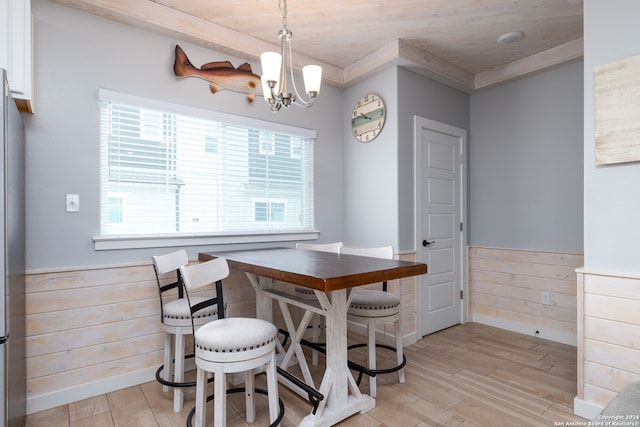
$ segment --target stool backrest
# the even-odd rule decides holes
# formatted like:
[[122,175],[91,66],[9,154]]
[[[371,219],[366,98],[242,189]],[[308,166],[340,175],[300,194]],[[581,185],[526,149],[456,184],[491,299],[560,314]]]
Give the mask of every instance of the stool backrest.
[[188,259],[187,254],[185,250],[181,250],[162,255],[152,257],[156,274],[161,275],[169,272],[178,270],[180,266],[184,266],[188,264]]
[[[342,246],[340,249],[340,254],[354,255],[385,259],[394,259],[394,251],[392,246],[361,248]],[[386,281],[382,283],[384,292],[388,291],[387,290],[387,282]]]
[[229,276],[229,270],[227,260],[224,258],[216,258],[211,260],[187,266],[181,266],[180,268],[185,286],[189,291],[220,281]]
[[296,249],[309,250],[319,251],[324,252],[339,253],[340,249],[344,244],[341,242],[337,242],[333,243],[320,244],[306,243],[296,243]]
[[216,293],[215,297],[201,303],[192,305],[190,304],[193,324],[193,314],[206,307],[217,304],[218,319],[224,318],[224,304],[222,286],[222,279],[228,277],[229,271],[227,260],[224,258],[217,258],[212,260],[186,266],[181,266],[179,270],[187,292],[187,298],[189,298],[189,292],[204,286],[215,283]]
[[361,248],[344,246],[340,248],[340,254],[344,254],[362,256],[378,258],[389,259],[394,259],[394,253],[392,246]]
[[[179,270],[179,268],[188,264],[188,258],[185,249],[162,255],[152,257],[153,264],[159,292],[161,321],[164,321],[164,308],[163,293],[175,288],[178,288],[178,297],[183,299],[184,295],[183,286]],[[160,276],[175,271],[176,273],[176,281],[163,285]]]

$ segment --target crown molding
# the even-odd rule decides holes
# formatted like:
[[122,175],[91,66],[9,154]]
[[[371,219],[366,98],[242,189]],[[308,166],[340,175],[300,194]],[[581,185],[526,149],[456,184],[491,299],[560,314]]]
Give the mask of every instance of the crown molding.
[[[347,87],[388,66],[395,65],[405,68],[444,84],[468,93],[487,88],[569,62],[581,59],[583,55],[583,38],[531,55],[508,64],[475,74],[400,40],[391,42],[343,69],[296,52],[294,56],[294,68],[298,70],[308,63],[315,63],[323,68],[323,82],[338,87]],[[106,18],[173,37],[250,61],[257,61],[263,51],[279,51],[279,46],[221,26],[151,1],[109,0],[54,0],[55,2]]]

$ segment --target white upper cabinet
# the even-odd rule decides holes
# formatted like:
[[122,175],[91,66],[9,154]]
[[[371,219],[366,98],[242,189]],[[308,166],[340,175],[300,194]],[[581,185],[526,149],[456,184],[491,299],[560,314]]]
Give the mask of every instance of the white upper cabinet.
[[16,103],[21,111],[32,112],[33,94],[32,47],[32,21],[30,0],[1,0],[0,5],[0,68],[7,69],[9,84]]

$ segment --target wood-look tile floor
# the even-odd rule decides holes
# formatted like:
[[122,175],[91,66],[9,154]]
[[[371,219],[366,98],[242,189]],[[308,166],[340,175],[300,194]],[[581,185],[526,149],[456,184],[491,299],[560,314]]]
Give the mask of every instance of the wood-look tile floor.
[[[576,348],[475,323],[466,323],[428,336],[407,348],[406,383],[398,384],[396,374],[378,375],[378,395],[375,408],[364,414],[356,414],[338,425],[361,427],[492,426],[554,426],[554,422],[587,421],[573,414],[573,400],[576,394]],[[185,426],[188,413],[194,404],[194,390],[187,389],[185,393],[185,407],[181,413],[172,412],[173,392],[163,393],[160,385],[154,381],[55,408],[27,416],[27,427],[91,427],[114,426],[132,427],[161,426]],[[269,423],[265,396],[258,395],[255,423],[247,424],[244,419],[244,396],[236,393],[228,398],[227,425],[231,427],[263,426]],[[295,426],[310,410],[309,404],[281,384],[280,395],[286,408],[282,427]],[[358,349],[350,351],[350,358],[364,362],[364,352]],[[382,354],[378,367],[391,366]],[[366,377],[360,386],[363,392],[369,391]],[[350,342],[362,342],[362,337],[350,336]],[[319,379],[322,371],[318,367],[313,373]],[[210,420],[213,410],[211,405],[208,414]],[[258,384],[264,379],[259,375]]]

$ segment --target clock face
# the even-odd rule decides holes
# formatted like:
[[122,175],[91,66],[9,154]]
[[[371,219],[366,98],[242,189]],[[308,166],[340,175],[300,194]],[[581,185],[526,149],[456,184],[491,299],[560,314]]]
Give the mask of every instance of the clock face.
[[373,94],[367,94],[360,99],[356,104],[353,110],[351,118],[352,133],[356,139],[362,142],[370,142],[378,136],[384,126],[386,115],[386,108],[380,96]]

